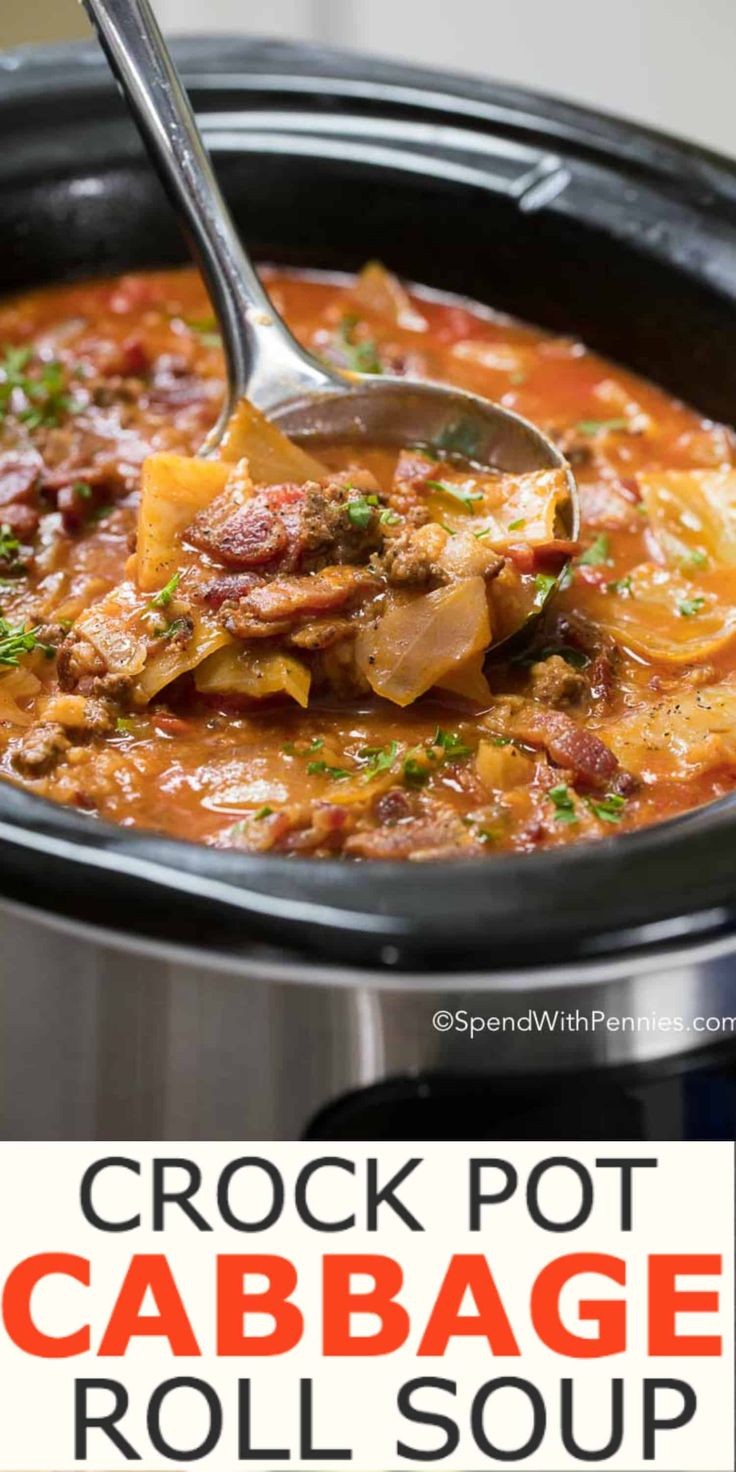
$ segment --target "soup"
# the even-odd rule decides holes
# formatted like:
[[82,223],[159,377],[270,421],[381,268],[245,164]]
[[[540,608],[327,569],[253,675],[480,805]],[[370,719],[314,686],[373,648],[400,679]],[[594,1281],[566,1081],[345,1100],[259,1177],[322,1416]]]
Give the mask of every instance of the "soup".
[[[555,439],[573,466],[582,499],[580,543],[567,543],[559,515],[565,492],[562,472],[503,478],[477,465],[460,432],[452,443],[404,447],[325,445],[289,458],[245,405],[216,459],[193,458],[220,413],[224,390],[221,347],[203,287],[193,270],[153,273],[35,292],[0,308],[0,746],[3,777],[96,818],[224,847],[359,860],[484,857],[601,837],[666,818],[732,790],[736,771],[736,461],[733,435],[571,339],[554,338],[483,308],[405,287],[374,264],[353,280],[268,270],[267,286],[298,338],[335,367],[439,379],[501,402],[531,419]],[[537,617],[528,639],[507,641],[530,613]]]

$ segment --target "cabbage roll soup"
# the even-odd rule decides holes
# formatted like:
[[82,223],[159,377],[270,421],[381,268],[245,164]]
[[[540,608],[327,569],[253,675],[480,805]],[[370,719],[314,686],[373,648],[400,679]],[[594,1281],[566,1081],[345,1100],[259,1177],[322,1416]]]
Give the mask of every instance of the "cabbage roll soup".
[[[265,283],[299,339],[327,362],[345,369],[439,379],[500,402],[534,421],[557,442],[574,469],[582,501],[580,542],[564,538],[565,472],[504,475],[477,464],[460,422],[442,444],[293,446],[245,402],[238,407],[216,455],[196,458],[225,397],[221,345],[202,284],[193,270],[141,274],[35,292],[0,307],[0,757],[4,779],[97,819],[245,851],[382,860],[484,857],[593,839],[656,822],[731,791],[736,781],[736,448],[732,433],[569,339],[551,336],[475,305],[404,286],[378,264],[353,279],[268,270]],[[527,638],[511,638],[533,613]]]

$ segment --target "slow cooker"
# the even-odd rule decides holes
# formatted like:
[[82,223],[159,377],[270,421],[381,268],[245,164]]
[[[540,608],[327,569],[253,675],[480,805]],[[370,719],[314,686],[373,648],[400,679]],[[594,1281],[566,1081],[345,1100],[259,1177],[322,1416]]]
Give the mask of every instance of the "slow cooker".
[[[726,799],[651,829],[553,853],[433,865],[317,863],[223,852],[106,825],[4,785],[0,789],[0,1133],[13,1138],[233,1138],[383,1135],[559,1136],[734,1135],[736,1066],[729,1041],[736,1024],[736,799]],[[587,343],[682,395],[707,414],[729,420],[736,398],[736,165],[693,146],[554,99],[486,83],[299,45],[203,38],[179,44],[175,52],[231,205],[261,259],[348,270],[370,255],[423,284],[473,297]],[[3,290],[183,260],[179,231],[95,46],[19,50],[0,57],[0,254]]]

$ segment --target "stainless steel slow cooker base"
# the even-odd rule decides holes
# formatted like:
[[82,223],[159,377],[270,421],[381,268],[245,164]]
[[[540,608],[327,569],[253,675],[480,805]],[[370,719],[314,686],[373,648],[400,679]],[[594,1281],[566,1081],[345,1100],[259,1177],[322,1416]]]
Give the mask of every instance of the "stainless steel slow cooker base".
[[[559,1088],[569,1090],[578,1071],[661,1061],[732,1036],[696,1028],[696,1019],[736,1014],[733,941],[690,949],[652,951],[646,958],[511,973],[432,975],[289,964],[265,949],[237,958],[160,945],[60,921],[17,906],[0,909],[0,1134],[5,1138],[299,1138],[319,1111],[345,1094],[392,1079],[438,1073],[493,1077],[559,1073]],[[515,1019],[517,1025],[546,1012],[574,1019],[551,1030],[480,1031],[437,1030],[432,1019],[439,1013]],[[599,1011],[614,1019],[642,1019],[639,1030],[589,1029],[580,1021]],[[686,1030],[651,1025],[680,1017]]]

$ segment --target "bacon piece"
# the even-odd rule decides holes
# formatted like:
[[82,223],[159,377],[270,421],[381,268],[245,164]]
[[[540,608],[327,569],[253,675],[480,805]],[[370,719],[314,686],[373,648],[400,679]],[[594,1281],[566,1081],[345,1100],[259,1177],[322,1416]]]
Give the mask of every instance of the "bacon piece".
[[343,847],[346,856],[361,859],[371,859],[381,861],[447,859],[460,857],[472,849],[472,840],[458,818],[429,818],[405,824],[392,823],[358,832],[348,837]]
[[363,595],[377,589],[380,585],[379,579],[366,568],[341,565],[327,568],[313,575],[278,578],[255,586],[240,604],[244,612],[266,622],[295,618],[342,607]]
[[9,528],[11,533],[22,542],[29,542],[37,531],[40,519],[40,513],[36,508],[15,502],[0,507],[0,524]]
[[[255,567],[275,561],[288,547],[288,535],[284,522],[259,498],[234,513],[219,530],[214,547],[218,559],[226,565],[241,568]],[[206,550],[207,542],[205,537],[204,544]],[[197,545],[197,537],[192,538]],[[199,545],[203,542],[200,536]]]
[[[288,483],[258,488],[247,502],[238,502],[228,488],[197,516],[185,534],[186,540],[226,566],[237,568],[263,567],[278,573],[295,573],[337,563],[362,563],[383,544],[378,502],[379,487],[370,473],[357,471],[337,474],[327,482],[308,482],[302,486]],[[361,516],[351,518],[348,510],[352,501],[361,503]],[[364,517],[363,499],[368,495],[374,498]]]
[[570,769],[578,780],[595,789],[607,789],[619,771],[619,763],[612,751],[592,732],[583,728],[564,712],[529,704],[513,715],[510,732],[513,738],[535,748],[544,748],[554,762]]
[[216,612],[226,603],[238,603],[253,587],[256,580],[256,574],[252,573],[235,574],[231,573],[211,580],[192,591],[192,596],[199,602]]
[[20,502],[29,502],[34,498],[43,466],[43,462],[37,452],[32,451],[25,453],[10,452],[0,456],[0,509],[13,503]]

